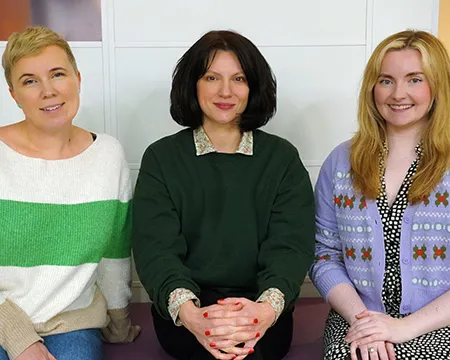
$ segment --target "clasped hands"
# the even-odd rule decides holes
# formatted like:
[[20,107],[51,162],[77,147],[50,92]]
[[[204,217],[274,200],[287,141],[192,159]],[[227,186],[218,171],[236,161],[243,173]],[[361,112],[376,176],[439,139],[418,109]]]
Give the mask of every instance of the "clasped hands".
[[397,319],[383,313],[366,310],[356,316],[356,320],[351,325],[344,340],[351,344],[350,348],[351,354],[351,360],[357,360],[356,349],[360,349],[362,360],[371,360],[375,359],[386,360],[395,360],[395,353],[393,344],[403,343],[412,339],[410,330],[403,319]]
[[[190,300],[180,307],[179,317],[183,324],[197,339],[201,345],[217,359],[229,359],[242,360],[248,355],[254,353],[254,347],[259,340],[263,337],[268,328],[272,325],[275,320],[275,312],[271,305],[267,303],[257,303],[244,298],[228,298],[219,300],[217,304],[201,308],[197,308]],[[236,347],[240,344],[244,344],[243,348],[242,346]]]

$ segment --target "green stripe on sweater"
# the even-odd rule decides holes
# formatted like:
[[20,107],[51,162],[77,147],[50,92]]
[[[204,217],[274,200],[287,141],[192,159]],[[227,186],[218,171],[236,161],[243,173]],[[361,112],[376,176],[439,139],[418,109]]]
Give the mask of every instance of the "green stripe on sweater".
[[130,256],[130,234],[129,203],[122,203],[117,200],[111,200],[69,205],[29,203],[5,200],[0,200],[0,266],[12,266],[27,267],[43,265],[52,265],[75,266],[87,263],[98,263],[102,257],[113,258],[124,258]]

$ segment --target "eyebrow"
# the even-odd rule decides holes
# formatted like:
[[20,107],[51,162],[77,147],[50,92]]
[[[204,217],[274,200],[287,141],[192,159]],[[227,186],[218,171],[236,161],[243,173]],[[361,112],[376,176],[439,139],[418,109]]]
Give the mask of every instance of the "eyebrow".
[[[415,72],[411,72],[405,75],[407,76],[404,77],[408,77],[420,75],[424,75],[423,72],[417,71]],[[393,79],[393,77],[391,75],[383,73],[382,73],[377,77],[383,77],[391,79]]]
[[[54,72],[59,70],[63,70],[65,71],[67,70],[63,67],[56,67],[51,69],[50,68],[49,72]],[[30,73],[25,73],[21,75],[18,80],[22,79],[23,77],[34,76],[34,74]]]
[[[223,75],[219,73],[212,70],[208,70],[204,73],[206,74],[209,73],[213,73],[213,74],[222,76]],[[239,72],[238,72],[232,75],[233,76],[239,75],[240,74],[244,75],[246,74],[242,71],[241,71]]]

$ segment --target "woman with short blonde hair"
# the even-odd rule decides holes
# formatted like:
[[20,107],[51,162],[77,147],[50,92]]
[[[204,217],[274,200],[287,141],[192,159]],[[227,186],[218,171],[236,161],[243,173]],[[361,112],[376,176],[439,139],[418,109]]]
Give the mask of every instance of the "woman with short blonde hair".
[[140,328],[131,326],[128,310],[130,298],[130,228],[129,207],[131,196],[131,184],[130,175],[122,148],[116,139],[104,134],[95,134],[71,124],[78,111],[81,77],[68,42],[51,30],[43,27],[34,27],[11,35],[2,59],[10,94],[24,113],[24,120],[0,128],[0,207],[1,217],[0,236],[2,250],[0,256],[0,359],[95,360],[102,358],[102,339],[113,342],[130,342],[137,336]]

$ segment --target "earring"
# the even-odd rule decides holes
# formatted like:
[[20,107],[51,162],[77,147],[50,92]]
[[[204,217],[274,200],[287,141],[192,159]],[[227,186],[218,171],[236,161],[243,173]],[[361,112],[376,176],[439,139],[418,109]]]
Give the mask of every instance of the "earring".
[[21,104],[17,103],[18,108],[20,108],[21,110],[21,107],[22,109]]

